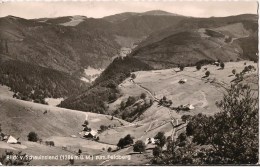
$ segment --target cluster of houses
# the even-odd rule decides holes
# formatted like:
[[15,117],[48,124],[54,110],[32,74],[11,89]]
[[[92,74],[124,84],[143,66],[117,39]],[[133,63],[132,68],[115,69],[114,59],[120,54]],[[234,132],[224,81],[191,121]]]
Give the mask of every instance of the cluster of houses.
[[[98,135],[98,131],[90,128],[88,127],[88,123],[86,124],[85,122],[82,126],[84,127],[82,132],[78,133],[81,134],[84,138],[98,140],[99,139],[97,133]],[[84,121],[87,122],[87,121],[88,120]]]

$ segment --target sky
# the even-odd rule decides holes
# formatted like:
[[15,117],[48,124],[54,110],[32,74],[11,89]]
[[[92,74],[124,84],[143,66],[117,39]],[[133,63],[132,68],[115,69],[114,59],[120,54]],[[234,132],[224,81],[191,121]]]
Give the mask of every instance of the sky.
[[221,17],[249,13],[253,14],[257,14],[257,10],[258,6],[257,1],[195,1],[176,1],[154,0],[149,2],[149,0],[143,1],[126,0],[122,1],[94,1],[68,2],[64,1],[58,2],[50,2],[50,0],[45,1],[37,2],[4,2],[0,3],[0,17],[3,17],[9,15],[30,19],[34,18],[55,17],[64,16],[83,15],[88,17],[99,18],[106,16],[124,12],[143,12],[151,10],[163,10],[169,12],[187,16],[200,17]]

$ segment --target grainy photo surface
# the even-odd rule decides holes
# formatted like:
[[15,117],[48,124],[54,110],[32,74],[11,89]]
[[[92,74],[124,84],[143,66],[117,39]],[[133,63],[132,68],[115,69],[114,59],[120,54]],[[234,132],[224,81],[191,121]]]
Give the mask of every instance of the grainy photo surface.
[[96,165],[100,166],[115,165],[169,165],[245,165],[258,163],[259,153],[258,46],[258,1],[198,1],[180,2],[125,1],[41,2],[1,2],[0,7],[0,165],[60,165]]

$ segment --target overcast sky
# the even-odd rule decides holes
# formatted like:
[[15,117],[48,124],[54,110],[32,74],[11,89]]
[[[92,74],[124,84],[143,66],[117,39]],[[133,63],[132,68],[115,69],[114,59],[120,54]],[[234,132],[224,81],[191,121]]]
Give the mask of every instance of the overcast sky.
[[11,15],[30,19],[31,18],[54,17],[62,16],[81,15],[85,15],[83,16],[98,18],[114,14],[125,12],[143,12],[151,10],[162,10],[170,12],[187,16],[202,17],[209,17],[213,16],[218,17],[242,14],[247,13],[257,14],[257,1],[216,1],[211,2],[203,1],[189,1],[183,2],[179,1],[175,2],[163,2],[163,0],[159,0],[160,2],[152,1],[154,2],[126,1],[122,1],[118,2],[112,1],[106,2],[108,1],[95,2],[91,1],[79,2],[5,2],[0,4],[0,17]]

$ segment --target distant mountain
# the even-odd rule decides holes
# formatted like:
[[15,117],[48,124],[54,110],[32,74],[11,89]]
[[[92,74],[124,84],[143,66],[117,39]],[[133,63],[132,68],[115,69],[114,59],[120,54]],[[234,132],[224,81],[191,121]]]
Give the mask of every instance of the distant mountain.
[[123,21],[133,16],[135,16],[139,15],[139,13],[131,12],[123,12],[125,13],[121,13],[117,14],[104,17],[102,18],[105,20],[113,23],[116,22]]
[[203,18],[199,18],[187,17],[176,24],[172,26],[156,31],[152,33],[141,43],[139,43],[138,47],[141,47],[145,45],[150,44],[154,42],[157,42],[169,36],[177,33],[183,31],[191,30],[192,29],[197,30],[201,28],[213,28],[225,26],[231,24],[238,23],[242,23],[245,28],[248,29],[252,29],[252,33],[258,31],[257,24],[258,20],[258,16],[257,15],[249,14],[244,14],[242,15],[233,16],[225,17],[217,17]]
[[146,37],[150,35],[152,33],[168,27],[173,26],[177,24],[182,20],[186,18],[186,17],[179,15],[159,10],[152,10],[154,11],[149,11],[142,13],[127,12],[109,16],[102,18],[103,19],[114,24],[113,28],[117,35],[131,37]]
[[130,18],[130,17],[139,16],[149,15],[152,16],[182,16],[177,14],[176,14],[160,10],[150,10],[152,11],[142,12],[144,13],[130,12],[126,12],[113,15],[104,17],[102,18],[110,22],[118,22],[123,21]]
[[214,61],[218,59],[222,61],[235,61],[241,59],[246,59],[255,60],[257,59],[256,55],[258,43],[257,42],[257,15],[238,15],[240,16],[235,16],[219,18],[188,18],[183,20],[177,25],[152,33],[148,38],[140,43],[131,54],[133,56],[151,65],[155,68],[165,68],[174,67],[180,64],[189,65],[193,65],[197,62],[203,60],[210,60]]
[[[29,20],[13,16],[9,16],[0,18],[0,40],[1,42],[0,53],[4,54],[14,59],[50,68],[68,73],[73,73],[81,71],[89,66],[99,69],[100,68],[104,69],[112,61],[114,57],[118,56],[120,51],[121,47],[128,46],[140,41],[154,32],[179,23],[184,17],[180,16],[176,16],[162,11],[151,11],[140,14],[132,13],[125,13],[100,19],[88,18],[84,16],[69,16],[54,18],[47,18],[33,19]],[[111,22],[111,19],[118,20]]]
[[[84,16],[70,16],[54,18],[45,18],[28,20],[13,16],[8,16],[0,19],[0,52],[14,59],[50,68],[68,73],[83,73],[84,69],[90,67],[99,69],[107,67],[114,57],[118,56],[121,48],[139,42],[138,46],[132,54],[133,55],[147,60],[146,54],[156,54],[152,48],[149,52],[144,52],[146,46],[160,41],[177,33],[182,33],[186,31],[200,31],[200,29],[208,29],[227,26],[232,24],[241,23],[245,29],[250,32],[250,39],[257,30],[257,16],[248,14],[228,17],[196,18],[186,17],[163,11],[157,10],[140,13],[133,13],[129,12],[105,17],[100,19],[88,18]],[[224,35],[231,35],[225,30]],[[245,41],[243,46],[244,50],[250,50],[245,48]],[[162,50],[165,55],[167,51]],[[228,28],[232,32],[232,27]],[[153,56],[153,61],[157,58]],[[241,41],[239,38],[235,41]],[[233,47],[228,45],[227,47]]]
[[164,11],[160,10],[151,10],[153,11],[148,11],[140,14],[143,15],[158,15],[163,16],[161,15],[166,16],[182,16],[177,14],[176,14]]
[[157,15],[136,15],[120,21],[114,23],[115,27],[115,29],[118,35],[132,37],[146,37],[150,35],[151,33],[164,29],[168,27],[177,25],[180,21],[181,21],[186,18],[182,16]]
[[[105,103],[115,100],[120,96],[120,92],[116,89],[118,84],[120,83],[134,71],[138,70],[161,69],[178,66],[180,64],[186,66],[193,65],[201,61],[215,61],[218,59],[222,61],[236,61],[242,59],[257,60],[256,53],[258,49],[257,37],[258,29],[257,15],[252,15],[248,14],[228,17],[195,18],[182,16],[162,11],[149,11],[144,13],[124,13],[98,19],[79,16],[70,16],[66,17],[28,20],[12,16],[0,18],[0,37],[1,41],[0,50],[1,54],[13,60],[18,60],[29,64],[63,72],[80,79],[85,71],[90,67],[94,69],[102,69],[107,67],[88,90],[83,92],[79,92],[65,100],[61,105],[63,107],[103,113],[107,113]],[[120,49],[129,45],[137,44],[138,41],[138,46],[124,59],[118,57]]]
[[0,35],[1,45],[0,52],[14,59],[50,68],[69,73],[72,73],[81,69],[82,68],[90,66],[97,68],[104,68],[112,61],[112,57],[117,54],[120,47],[116,42],[112,34],[95,31],[90,31],[81,27],[77,28],[70,26],[66,26],[48,23],[32,20],[28,20],[11,16],[8,17],[0,18]]
[[[73,77],[77,81],[83,77],[89,76],[84,69],[88,69],[90,67],[94,69],[104,69],[112,62],[114,58],[119,56],[122,47],[131,47],[145,38],[154,32],[179,23],[184,17],[159,13],[157,12],[150,12],[142,14],[127,13],[109,17],[118,21],[113,22],[107,18],[96,19],[83,16],[69,16],[53,18],[27,19],[11,16],[0,18],[0,53],[1,57],[6,57],[12,61],[16,66],[17,62],[25,63],[29,69],[43,69],[57,71]],[[57,94],[45,95],[41,98],[48,96],[64,97],[77,91],[70,91]],[[11,89],[28,85],[28,83],[20,82],[21,83],[12,82]],[[45,77],[37,70],[32,75],[39,76],[37,80]],[[37,87],[35,89],[40,92],[50,86],[43,86],[43,88]],[[25,99],[30,99],[31,95],[27,92],[23,95]],[[64,79],[62,82],[70,84],[71,80]],[[19,73],[19,68],[15,68],[13,73]],[[51,83],[56,82],[54,78],[49,78]],[[17,92],[22,91],[18,88]]]
[[[185,18],[177,16],[163,16],[164,21],[162,23],[168,19],[175,19],[176,22],[172,21],[170,25],[153,32],[145,39],[132,51],[133,52],[121,61],[113,61],[95,82],[93,86],[88,90],[82,93],[72,97],[62,102],[61,106],[67,108],[84,110],[87,111],[107,113],[107,109],[105,104],[115,100],[120,96],[120,92],[117,90],[117,86],[129,75],[122,75],[119,71],[123,71],[127,72],[126,67],[131,72],[139,70],[152,69],[162,69],[176,67],[179,65],[190,66],[200,62],[212,62],[218,60],[226,62],[229,61],[238,61],[243,59],[256,61],[258,58],[256,55],[258,48],[257,34],[258,30],[257,26],[258,24],[256,15],[240,15],[238,16],[234,16],[218,18]],[[128,27],[131,27],[137,17],[142,20],[142,24],[147,23],[154,23],[153,20],[155,17],[159,18],[160,16],[132,16],[126,20],[119,21],[115,24],[120,24],[124,22],[129,23]],[[93,95],[103,97],[101,101],[95,100],[90,101],[89,99],[95,99]],[[144,18],[150,20],[145,23]],[[119,62],[125,66],[117,65]],[[148,68],[142,69],[142,66]],[[145,24],[149,26],[153,24]],[[138,28],[132,31],[137,31]],[[135,62],[130,64],[130,61]],[[132,68],[136,66],[139,68]],[[100,103],[102,107],[100,110]],[[155,22],[159,22],[157,19]]]

